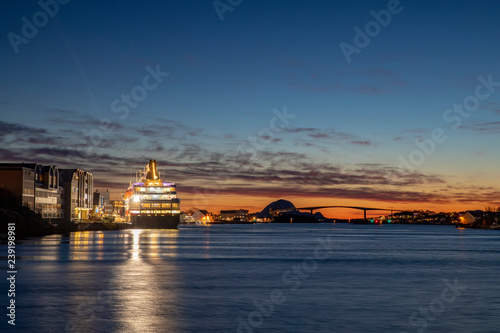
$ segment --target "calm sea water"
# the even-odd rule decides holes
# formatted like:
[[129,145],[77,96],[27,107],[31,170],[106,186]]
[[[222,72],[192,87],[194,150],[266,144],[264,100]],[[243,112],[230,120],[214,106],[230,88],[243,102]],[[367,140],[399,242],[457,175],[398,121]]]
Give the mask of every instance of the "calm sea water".
[[[1,331],[34,332],[337,332],[500,332],[500,233],[496,231],[462,230],[447,226],[438,226],[317,224],[313,225],[276,224],[272,225],[225,225],[205,227],[184,227],[179,230],[132,230],[108,232],[83,232],[19,241],[17,246],[16,327],[8,327],[6,315],[2,315]],[[9,288],[3,278],[2,296]],[[2,254],[6,254],[6,245],[1,245]]]

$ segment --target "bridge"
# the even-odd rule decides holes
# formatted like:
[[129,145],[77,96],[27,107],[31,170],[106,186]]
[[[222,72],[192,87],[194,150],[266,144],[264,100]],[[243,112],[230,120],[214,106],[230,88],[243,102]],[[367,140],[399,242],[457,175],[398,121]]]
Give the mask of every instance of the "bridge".
[[309,210],[312,215],[314,210],[315,210],[327,208],[348,208],[352,209],[363,210],[364,212],[364,220],[366,220],[366,212],[369,211],[391,211],[391,215],[392,215],[394,210],[393,209],[373,208],[366,207],[350,206],[316,206],[312,207],[307,207],[295,208],[298,210]]

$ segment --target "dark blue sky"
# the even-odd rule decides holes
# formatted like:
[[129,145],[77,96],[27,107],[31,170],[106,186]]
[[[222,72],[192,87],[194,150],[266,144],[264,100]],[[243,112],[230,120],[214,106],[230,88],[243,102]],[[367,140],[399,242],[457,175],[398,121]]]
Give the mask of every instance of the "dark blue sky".
[[[0,69],[1,159],[5,161],[39,161],[83,167],[96,174],[96,183],[118,192],[129,183],[128,174],[155,157],[165,177],[183,186],[185,207],[243,206],[256,209],[277,197],[295,198],[298,204],[333,200],[341,204],[361,203],[400,207],[431,206],[442,210],[460,205],[482,208],[486,204],[499,204],[499,158],[497,153],[500,128],[500,87],[479,88],[488,93],[467,117],[445,111],[476,93],[479,75],[494,82],[500,81],[500,43],[498,15],[500,4],[496,1],[401,1],[387,26],[375,33],[368,45],[352,55],[348,64],[339,45],[343,42],[355,46],[355,26],[364,31],[367,23],[374,20],[370,13],[388,9],[388,1],[244,1],[224,13],[221,21],[212,1],[90,1],[74,0],[59,6],[57,14],[41,24],[36,35],[13,47],[13,33],[24,39],[22,18],[43,20],[42,7],[35,1],[1,1],[0,26]],[[447,138],[427,155],[414,141],[430,140],[435,128],[442,129]],[[135,91],[142,98],[126,117],[115,108],[128,105],[120,97]],[[285,108],[294,117],[278,131],[269,131],[270,121]],[[145,90],[143,81],[149,73],[148,69],[165,72],[160,81],[145,80],[153,89]],[[397,172],[402,158],[411,162],[411,172]],[[112,123],[113,130],[106,131],[102,123]]]

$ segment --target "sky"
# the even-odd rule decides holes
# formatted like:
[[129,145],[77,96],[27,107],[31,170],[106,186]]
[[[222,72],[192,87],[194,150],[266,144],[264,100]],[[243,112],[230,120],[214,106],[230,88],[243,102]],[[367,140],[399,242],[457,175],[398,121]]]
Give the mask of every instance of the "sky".
[[[108,1],[58,0],[24,1],[0,0],[0,162],[37,162],[67,168],[78,168],[94,173],[95,189],[109,189],[119,199],[136,174],[150,159],[156,159],[162,178],[176,183],[182,210],[197,208],[211,210],[246,208],[255,213],[276,199],[288,199],[297,206],[348,205],[400,210],[413,209],[452,211],[500,206],[500,155],[497,151],[500,133],[500,22],[498,18],[499,1],[330,1],[262,0]],[[321,211],[329,217],[356,217],[363,213],[342,208]]]

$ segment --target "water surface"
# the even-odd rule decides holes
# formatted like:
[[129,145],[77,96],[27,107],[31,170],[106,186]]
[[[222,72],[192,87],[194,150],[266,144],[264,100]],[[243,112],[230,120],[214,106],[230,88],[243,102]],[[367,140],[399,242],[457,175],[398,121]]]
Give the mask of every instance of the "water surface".
[[[184,227],[179,230],[134,230],[99,232],[77,232],[68,236],[56,235],[19,241],[17,246],[16,329],[6,325],[5,314],[1,325],[2,331],[33,332],[335,332],[500,332],[500,233],[496,231],[456,229],[448,226],[313,224],[265,224]],[[6,282],[2,282],[2,290],[8,290]],[[2,253],[6,253],[6,245],[1,245]]]

